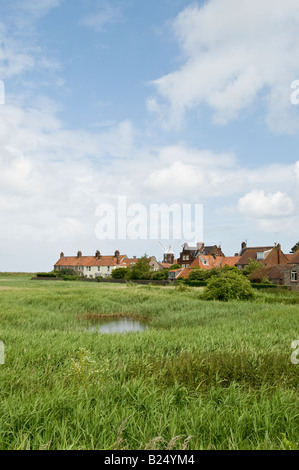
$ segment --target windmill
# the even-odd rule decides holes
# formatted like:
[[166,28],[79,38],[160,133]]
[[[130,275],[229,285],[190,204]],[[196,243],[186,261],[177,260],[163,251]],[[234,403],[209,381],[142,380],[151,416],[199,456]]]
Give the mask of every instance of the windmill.
[[174,245],[169,245],[169,247],[168,249],[164,246],[160,240],[158,240],[158,242],[163,249],[163,262],[166,263],[173,264],[174,260],[174,248],[181,243],[181,240],[180,240]]

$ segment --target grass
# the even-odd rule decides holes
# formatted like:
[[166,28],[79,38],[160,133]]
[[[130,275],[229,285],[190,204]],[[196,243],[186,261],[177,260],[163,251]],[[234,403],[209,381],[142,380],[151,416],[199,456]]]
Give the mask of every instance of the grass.
[[[6,363],[0,366],[0,449],[261,449],[298,449],[299,422],[298,379],[299,367],[291,363],[291,342],[298,338],[299,327],[298,292],[258,292],[254,301],[246,302],[235,301],[224,303],[202,301],[200,288],[177,289],[172,287],[134,286],[94,283],[31,281],[31,274],[13,275],[1,274],[0,279],[0,339],[5,343]],[[151,327],[141,333],[101,335],[89,330],[90,321],[102,316],[127,316],[146,319]]]

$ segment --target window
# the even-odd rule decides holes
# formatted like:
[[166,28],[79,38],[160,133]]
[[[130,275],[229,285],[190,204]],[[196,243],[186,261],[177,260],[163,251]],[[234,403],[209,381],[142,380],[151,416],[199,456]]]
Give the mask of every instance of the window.
[[298,280],[298,272],[295,270],[294,269],[291,273],[291,281],[293,282],[297,282]]
[[263,252],[257,252],[257,260],[263,260],[265,257],[265,253]]

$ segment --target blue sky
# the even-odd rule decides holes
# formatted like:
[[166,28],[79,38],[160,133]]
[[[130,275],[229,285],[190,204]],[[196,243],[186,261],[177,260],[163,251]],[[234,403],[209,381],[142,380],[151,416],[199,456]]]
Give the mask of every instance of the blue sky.
[[[71,256],[80,250],[85,254],[93,254],[97,248],[105,255],[118,249],[129,256],[151,254],[161,257],[162,251],[156,240],[99,240],[95,233],[97,205],[106,203],[116,205],[118,196],[127,196],[128,204],[175,203],[204,204],[204,243],[221,244],[225,254],[232,255],[239,250],[242,241],[247,240],[249,245],[269,245],[278,240],[286,253],[299,239],[298,220],[299,184],[299,106],[291,103],[291,83],[299,78],[299,6],[297,0],[214,0],[189,2],[181,0],[18,0],[9,3],[0,0],[0,78],[5,86],[5,104],[0,104],[0,165],[1,271],[25,271],[50,270],[61,252]],[[172,240],[163,240],[163,244],[176,243]]]

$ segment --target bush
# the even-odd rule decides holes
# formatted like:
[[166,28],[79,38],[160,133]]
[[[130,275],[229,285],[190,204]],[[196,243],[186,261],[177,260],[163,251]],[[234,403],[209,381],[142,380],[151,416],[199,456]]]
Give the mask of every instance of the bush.
[[224,272],[218,276],[214,276],[207,281],[207,285],[202,296],[205,300],[214,300],[227,301],[235,299],[242,300],[246,300],[251,299],[255,296],[254,291],[249,280],[237,273],[233,272]]
[[258,289],[263,289],[272,288],[276,289],[279,287],[275,284],[267,283],[256,283],[252,282],[251,285],[253,288]]
[[129,268],[125,268],[121,267],[119,268],[115,268],[112,272],[111,277],[114,279],[123,279],[129,275]]
[[192,287],[200,287],[205,286],[207,285],[207,281],[203,280],[191,280],[188,278],[185,280],[185,284]]
[[166,270],[162,270],[152,273],[151,275],[151,279],[154,280],[167,280],[168,278],[168,269],[164,269]]
[[36,276],[39,277],[55,278],[57,277],[55,273],[37,273]]
[[61,275],[60,277],[65,281],[76,281],[80,278],[76,275],[72,276],[73,275]]
[[76,270],[69,268],[63,268],[57,272],[57,274],[59,277],[70,276],[78,276]]
[[181,269],[182,267],[180,264],[176,263],[172,265],[171,265],[169,269],[170,270]]

